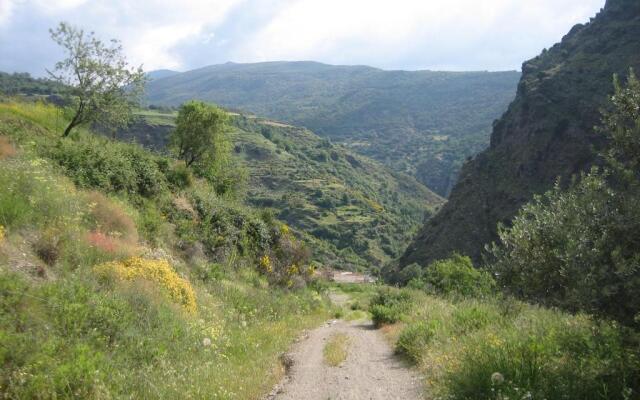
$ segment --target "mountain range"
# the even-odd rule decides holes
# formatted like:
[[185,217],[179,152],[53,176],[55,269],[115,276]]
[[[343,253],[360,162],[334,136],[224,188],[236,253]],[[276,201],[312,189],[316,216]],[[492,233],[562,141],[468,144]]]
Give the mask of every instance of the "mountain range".
[[387,71],[365,66],[338,66],[302,61],[298,62],[272,62],[249,64],[226,63],[180,73],[166,70],[151,72],[147,92],[147,102],[152,105],[176,106],[187,100],[200,99],[297,126],[304,126],[321,136],[342,144],[361,154],[374,158],[397,171],[411,175],[440,195],[447,196],[465,159],[476,154],[488,145],[492,122],[502,114],[513,97],[520,72],[493,72]]

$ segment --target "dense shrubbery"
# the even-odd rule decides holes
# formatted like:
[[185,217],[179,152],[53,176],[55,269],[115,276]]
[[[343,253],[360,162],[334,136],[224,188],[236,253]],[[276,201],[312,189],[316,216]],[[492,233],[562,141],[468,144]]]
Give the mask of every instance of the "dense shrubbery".
[[375,296],[370,300],[369,311],[371,313],[373,322],[378,326],[385,324],[395,323],[401,320],[404,314],[409,311],[411,304],[411,297],[408,291],[388,288],[378,290]]
[[400,283],[406,284],[412,288],[421,289],[431,293],[450,296],[466,296],[475,297],[486,296],[492,293],[496,283],[488,272],[474,268],[470,258],[457,254],[453,254],[450,258],[437,261],[424,268],[416,264],[412,264],[404,268],[396,275]]
[[137,146],[109,141],[103,138],[85,135],[75,140],[59,140],[56,145],[51,147],[47,156],[62,166],[77,185],[84,187],[97,188],[106,192],[118,192],[146,197],[155,196],[167,190],[167,179],[159,167],[159,158]]

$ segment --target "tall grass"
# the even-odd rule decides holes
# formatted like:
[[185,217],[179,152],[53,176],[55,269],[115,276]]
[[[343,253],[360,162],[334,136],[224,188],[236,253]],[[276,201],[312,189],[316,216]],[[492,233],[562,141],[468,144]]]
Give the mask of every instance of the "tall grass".
[[437,399],[635,399],[640,393],[640,369],[637,334],[623,329],[615,323],[595,320],[585,315],[574,315],[499,298],[449,300],[431,296],[419,291],[411,291],[412,310],[404,318],[405,325],[395,339],[398,351],[416,363],[425,374],[428,393]]

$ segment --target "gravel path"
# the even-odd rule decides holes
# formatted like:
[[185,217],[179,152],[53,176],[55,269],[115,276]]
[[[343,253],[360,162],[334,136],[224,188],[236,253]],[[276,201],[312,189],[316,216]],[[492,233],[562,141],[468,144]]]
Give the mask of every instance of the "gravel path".
[[[287,377],[272,393],[268,398],[278,400],[344,400],[348,399],[367,400],[376,399],[385,400],[398,399],[407,400],[422,399],[420,378],[395,357],[392,350],[379,331],[375,330],[370,322],[357,321],[353,322],[332,321],[310,332],[308,336],[297,344],[285,358],[285,364],[289,364]],[[330,367],[323,362],[323,349],[327,340],[335,333],[343,333],[348,335],[350,344],[346,361],[340,367]]]

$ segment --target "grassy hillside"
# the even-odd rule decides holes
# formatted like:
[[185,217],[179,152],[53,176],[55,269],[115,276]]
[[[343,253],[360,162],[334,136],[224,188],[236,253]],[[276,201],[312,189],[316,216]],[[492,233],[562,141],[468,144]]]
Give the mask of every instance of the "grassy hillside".
[[510,105],[506,114],[495,124],[490,148],[465,165],[447,204],[421,231],[402,259],[403,266],[416,262],[426,266],[430,261],[449,256],[454,250],[469,255],[476,260],[481,259],[485,243],[497,240],[497,226],[499,222],[508,223],[522,205],[532,199],[534,194],[539,194],[551,188],[559,176],[566,183],[574,173],[586,170],[596,162],[596,151],[604,145],[604,137],[593,128],[600,123],[600,109],[606,105],[607,96],[613,92],[613,75],[626,76],[629,68],[640,70],[640,3],[632,0],[609,0],[603,11],[588,24],[575,26],[559,43],[523,65],[523,74],[515,101]]
[[[364,268],[379,267],[400,254],[424,218],[432,213],[444,200],[410,177],[394,172],[379,164],[319,137],[305,129],[245,115],[235,115],[231,135],[237,157],[244,161],[249,177],[247,188],[247,201],[254,206],[273,209],[279,219],[300,231],[308,233],[318,262],[338,268]],[[127,131],[119,133],[123,140],[135,140],[145,145],[161,150],[166,146],[168,132],[172,129],[174,115],[148,110],[139,113],[144,118]]]
[[148,85],[147,96],[149,104],[176,105],[193,98],[210,101],[229,107],[309,128],[321,136],[346,145],[356,151],[380,161],[398,171],[412,175],[440,195],[447,196],[463,160],[485,148],[488,143],[492,121],[502,114],[513,97],[519,76],[517,72],[468,72],[463,73],[420,71],[387,71],[361,66],[334,66],[310,62],[270,62],[272,63],[215,65],[154,80]]
[[286,227],[262,211],[216,195],[207,182],[189,178],[174,160],[148,152],[137,146],[115,142],[81,130],[68,139],[61,139],[55,125],[59,110],[49,105],[0,102],[0,307],[0,394],[6,398],[102,398],[179,399],[211,397],[225,399],[257,398],[268,391],[283,373],[277,358],[303,330],[327,318],[328,306],[320,292],[307,286],[313,271],[308,264],[298,263],[301,243]]

